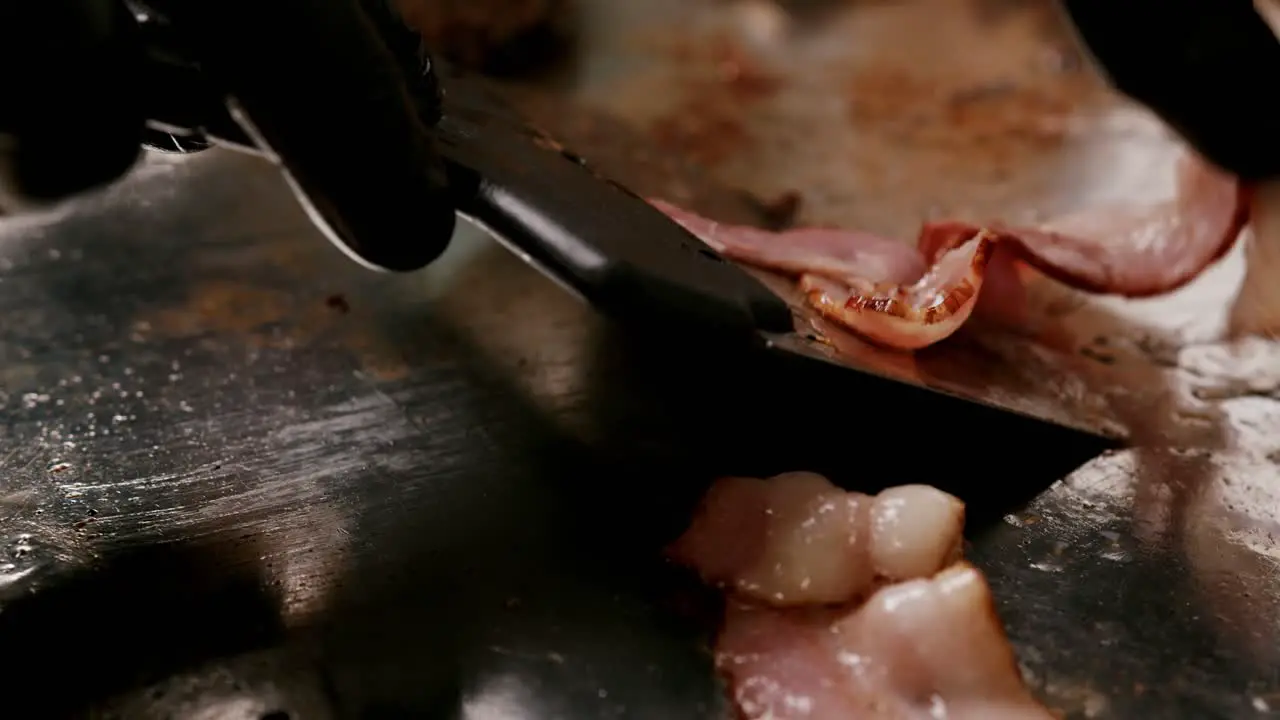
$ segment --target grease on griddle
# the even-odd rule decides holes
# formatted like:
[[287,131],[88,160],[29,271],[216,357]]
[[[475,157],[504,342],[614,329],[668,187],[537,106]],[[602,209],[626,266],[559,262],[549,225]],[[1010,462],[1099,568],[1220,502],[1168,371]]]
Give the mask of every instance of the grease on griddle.
[[1095,338],[1092,344],[1085,345],[1079,349],[1080,354],[1085,357],[1105,365],[1114,365],[1117,361],[1117,357],[1113,349],[1109,347],[1109,339],[1104,336],[1100,336]]
[[752,139],[742,120],[745,107],[773,96],[782,86],[782,76],[766,69],[742,47],[741,43],[729,37],[719,36],[708,40],[677,44],[673,51],[674,59],[689,67],[710,68],[711,72],[704,74],[693,73],[681,89],[681,98],[672,111],[658,118],[650,127],[650,132],[657,143],[666,149],[680,153],[706,166],[713,166],[725,161]]

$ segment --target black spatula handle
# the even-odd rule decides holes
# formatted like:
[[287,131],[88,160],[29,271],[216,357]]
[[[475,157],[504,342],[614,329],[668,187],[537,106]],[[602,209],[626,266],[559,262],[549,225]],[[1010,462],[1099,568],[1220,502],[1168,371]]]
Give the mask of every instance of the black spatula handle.
[[444,89],[444,115],[434,131],[449,170],[458,211],[480,222],[529,260],[607,312],[638,322],[653,321],[719,330],[788,332],[793,328],[791,312],[783,302],[746,273],[720,257],[640,197],[592,170],[586,161],[526,125],[481,81],[451,75],[445,70],[441,82]]

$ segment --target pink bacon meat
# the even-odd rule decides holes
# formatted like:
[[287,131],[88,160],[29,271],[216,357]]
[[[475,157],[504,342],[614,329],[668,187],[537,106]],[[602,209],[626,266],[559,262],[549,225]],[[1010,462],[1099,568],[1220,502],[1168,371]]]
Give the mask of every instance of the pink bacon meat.
[[[1007,227],[998,223],[986,226],[1023,261],[1048,276],[1073,287],[1100,294],[1146,297],[1172,292],[1190,282],[1231,248],[1249,219],[1249,195],[1234,179],[1192,156],[1184,156],[1178,164],[1177,192],[1171,200],[1146,206],[1104,208],[1063,216],[1036,227]],[[982,228],[976,225],[958,222],[928,223],[921,230],[918,247],[929,262],[965,242]]]
[[1177,191],[1171,200],[1142,207],[1101,209],[1060,218],[1038,227],[1011,227],[998,222],[985,225],[955,221],[928,223],[921,228],[916,248],[863,232],[810,228],[775,233],[753,228],[719,224],[659,200],[653,204],[721,254],[733,260],[797,278],[809,304],[823,316],[880,345],[905,350],[921,349],[951,336],[970,318],[984,285],[992,285],[1004,303],[1019,299],[1016,262],[1023,262],[1068,285],[1090,292],[1138,297],[1167,293],[1184,286],[1229,250],[1248,220],[1249,195],[1238,182],[1191,155],[1179,161]]

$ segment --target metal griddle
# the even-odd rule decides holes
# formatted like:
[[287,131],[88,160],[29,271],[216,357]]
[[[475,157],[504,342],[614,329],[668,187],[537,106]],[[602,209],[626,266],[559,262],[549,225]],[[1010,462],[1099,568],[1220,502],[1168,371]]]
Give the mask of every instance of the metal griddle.
[[[1274,524],[1278,408],[1264,378],[1272,344],[1230,345],[1213,340],[1241,266],[1236,255],[1183,295],[1142,305],[1087,301],[1049,286],[1038,292],[1051,320],[1034,340],[977,334],[915,364],[986,374],[994,385],[1025,372],[1062,406],[1101,397],[1138,448],[1102,455],[1095,438],[1012,417],[907,397],[818,362],[787,373],[788,354],[750,356],[690,337],[623,333],[478,231],[462,231],[442,261],[412,276],[374,276],[325,250],[276,173],[258,160],[216,151],[186,159],[154,157],[125,184],[73,208],[5,224],[0,252],[0,363],[4,426],[0,451],[0,672],[14,717],[473,718],[493,717],[722,718],[726,710],[705,649],[715,603],[656,558],[714,474],[815,469],[860,490],[913,481],[942,485],[970,503],[970,555],[991,578],[1007,626],[1038,695],[1072,717],[1265,717],[1276,703]],[[727,126],[707,78],[724,83],[724,45],[708,40],[740,27],[739,5],[584,1],[584,65],[569,98],[512,92],[536,122],[641,194],[667,196],[730,222],[761,219],[726,183],[768,198],[789,189],[803,193],[802,222],[836,222],[905,235],[933,212],[1051,212],[1149,185],[1172,141],[1140,113],[1098,89],[1060,52],[1059,35],[1032,3],[805,4],[811,20],[773,61],[819,68],[738,111]],[[932,116],[903,119],[887,89],[1027,106],[1023,120],[995,139]],[[1043,60],[1053,70],[1031,95],[1016,80]],[[1082,94],[1084,115],[1064,118],[1056,92]],[[733,152],[707,146],[698,127],[718,128]],[[1014,82],[973,88],[974,78],[1006,69]],[[816,101],[862,90],[870,105]],[[779,379],[744,389],[736,375]],[[923,441],[930,452],[885,452]]]

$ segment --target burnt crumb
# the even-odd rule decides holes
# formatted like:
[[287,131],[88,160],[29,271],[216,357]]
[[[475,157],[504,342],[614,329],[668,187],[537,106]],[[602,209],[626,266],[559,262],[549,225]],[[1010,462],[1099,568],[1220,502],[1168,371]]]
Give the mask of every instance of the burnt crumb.
[[771,199],[764,199],[748,194],[748,198],[757,208],[767,229],[777,232],[783,231],[794,227],[802,206],[803,197],[797,191],[789,191]]
[[1090,359],[1103,364],[1110,365],[1116,363],[1116,357],[1112,354],[1087,346],[1080,349],[1080,354]]
[[1179,347],[1175,345],[1161,340],[1157,338],[1148,336],[1137,339],[1134,343],[1138,350],[1154,364],[1161,367],[1170,368],[1175,368],[1179,366]]
[[346,314],[350,312],[351,308],[345,297],[341,294],[334,294],[327,297],[325,301],[326,306],[342,314]]

